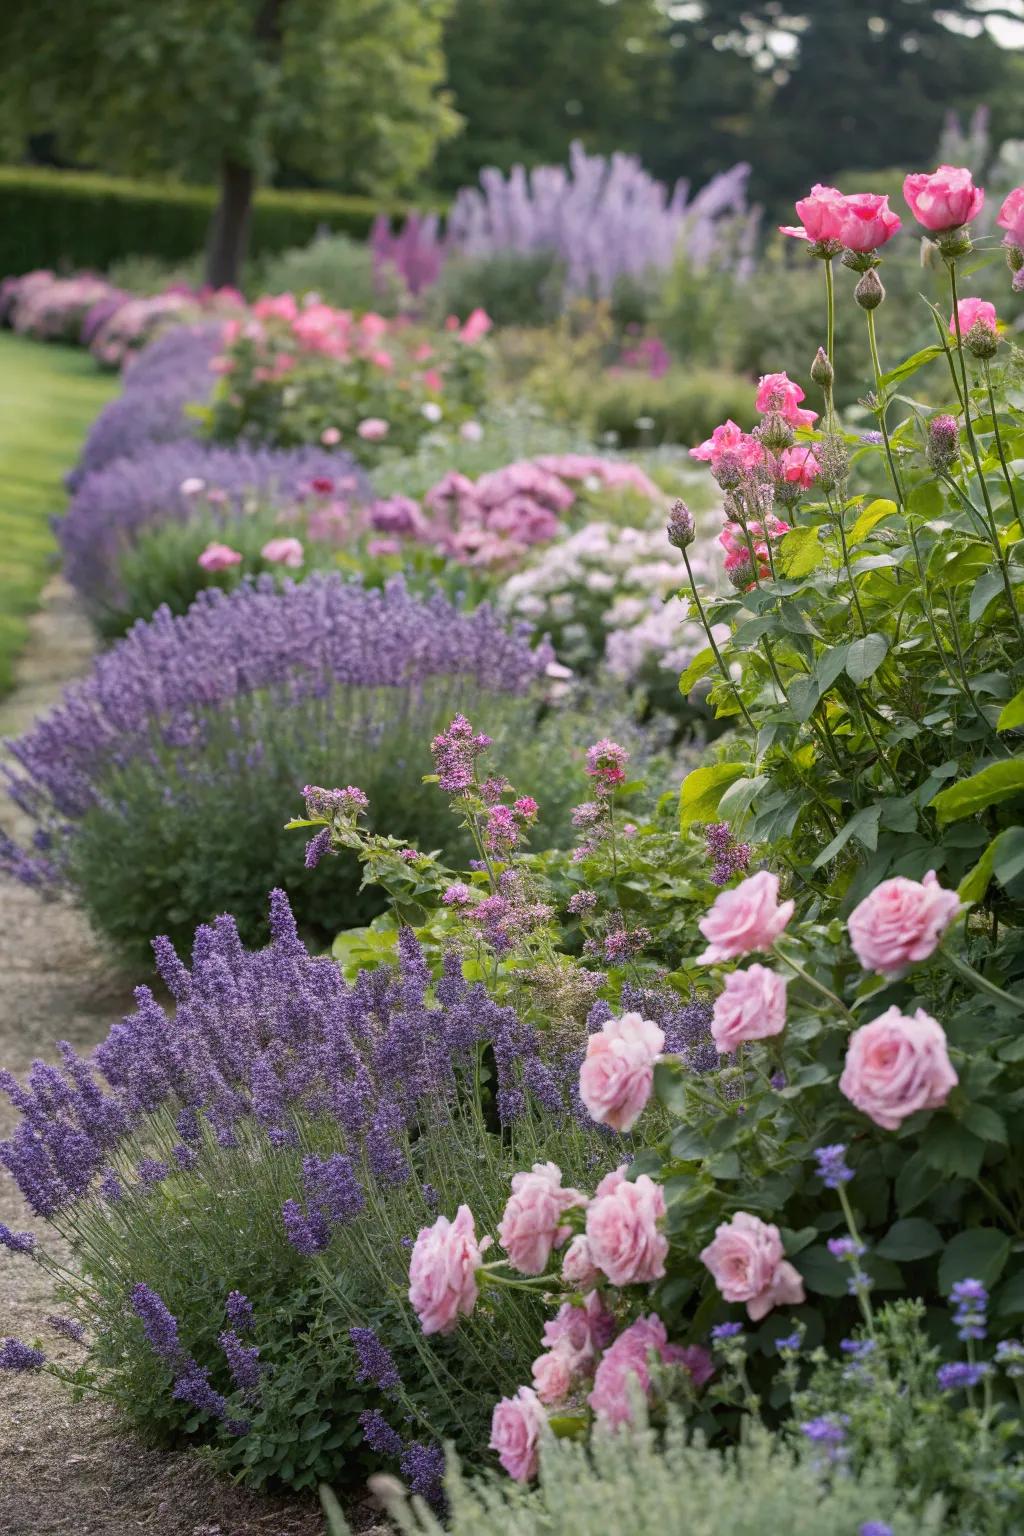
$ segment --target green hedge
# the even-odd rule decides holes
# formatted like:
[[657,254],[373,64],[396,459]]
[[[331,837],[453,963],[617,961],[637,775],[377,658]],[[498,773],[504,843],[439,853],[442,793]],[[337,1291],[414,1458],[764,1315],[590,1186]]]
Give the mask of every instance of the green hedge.
[[[203,247],[215,196],[213,189],[169,183],[141,182],[86,173],[0,166],[0,276],[45,267],[104,269],[117,258],[138,254],[173,261],[188,259]],[[321,226],[362,239],[382,206],[370,198],[318,192],[268,190],[256,194],[250,248],[254,255],[306,244]]]

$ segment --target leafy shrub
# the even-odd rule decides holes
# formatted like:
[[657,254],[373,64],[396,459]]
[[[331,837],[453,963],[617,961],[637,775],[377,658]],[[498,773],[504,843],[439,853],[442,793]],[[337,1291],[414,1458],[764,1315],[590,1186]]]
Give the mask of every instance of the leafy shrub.
[[192,256],[171,261],[152,255],[122,255],[110,263],[106,270],[109,281],[117,287],[144,298],[177,287],[192,290],[200,289],[204,279],[202,254],[197,253]]
[[664,443],[689,445],[700,441],[725,416],[746,424],[751,420],[748,381],[736,375],[712,369],[674,368],[659,378],[633,370],[607,371],[589,380],[579,380],[578,408],[599,440],[613,439],[619,447]]
[[465,316],[478,307],[484,309],[496,325],[541,326],[555,319],[561,309],[564,269],[556,253],[544,250],[530,253],[500,252],[485,256],[451,258],[444,264],[439,281],[429,290],[429,310],[438,324],[449,314]]
[[[393,314],[403,307],[404,291],[397,277],[385,278],[375,271],[372,253],[367,245],[342,234],[328,236],[318,235],[308,245],[285,250],[258,263],[259,285],[262,293],[293,293],[299,296],[313,292],[326,304],[354,311],[375,310],[383,314]],[[247,274],[251,286],[256,274]]]

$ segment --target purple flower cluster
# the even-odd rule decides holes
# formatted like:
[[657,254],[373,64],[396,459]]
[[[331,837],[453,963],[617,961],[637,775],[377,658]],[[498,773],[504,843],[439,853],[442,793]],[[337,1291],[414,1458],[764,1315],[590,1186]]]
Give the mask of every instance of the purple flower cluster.
[[24,1373],[41,1369],[46,1364],[46,1356],[42,1351],[35,1349],[12,1337],[7,1337],[0,1344],[0,1371],[6,1371]]
[[970,1278],[954,1283],[951,1289],[950,1299],[954,1307],[954,1320],[960,1341],[980,1341],[986,1339],[986,1312],[988,1301],[988,1293],[981,1281]]
[[349,1331],[349,1337],[355,1349],[358,1363],[356,1377],[359,1382],[372,1384],[385,1393],[393,1393],[401,1384],[401,1377],[393,1355],[382,1343],[373,1329],[366,1327],[352,1327]]
[[836,1189],[853,1179],[854,1173],[847,1165],[845,1160],[847,1148],[844,1144],[835,1144],[818,1148],[814,1153],[818,1174],[827,1189]]
[[973,1388],[979,1384],[991,1371],[991,1366],[986,1363],[952,1362],[940,1366],[935,1374],[939,1389],[944,1392],[951,1392]]
[[747,870],[751,855],[750,844],[736,842],[728,822],[708,824],[704,829],[706,851],[708,859],[712,864],[710,877],[712,884],[721,887],[727,885],[731,879]]

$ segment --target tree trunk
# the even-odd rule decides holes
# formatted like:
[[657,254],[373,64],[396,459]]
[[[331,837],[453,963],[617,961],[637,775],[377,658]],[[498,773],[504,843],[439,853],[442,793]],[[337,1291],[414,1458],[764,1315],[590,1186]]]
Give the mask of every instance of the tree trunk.
[[206,281],[213,287],[238,286],[247,245],[254,180],[252,169],[226,156],[221,165],[220,196],[209,227],[206,256]]

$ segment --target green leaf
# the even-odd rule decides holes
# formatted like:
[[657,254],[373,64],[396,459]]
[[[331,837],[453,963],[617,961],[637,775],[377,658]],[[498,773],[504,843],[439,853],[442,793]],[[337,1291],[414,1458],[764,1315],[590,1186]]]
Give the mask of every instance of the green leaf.
[[818,682],[821,695],[828,690],[845,667],[849,648],[847,644],[836,646],[822,653],[816,660],[814,674]]
[[910,377],[922,367],[942,355],[943,348],[933,343],[913,354],[896,367],[881,376],[880,383],[883,389],[894,383],[900,382]]
[[1024,727],[1024,687],[1002,709],[996,723],[996,729],[1000,731],[1006,730],[1017,729]]
[[714,651],[710,646],[706,646],[695,655],[679,679],[679,691],[684,697],[689,694],[698,681],[704,678],[715,664],[715,658]]
[[1005,591],[1001,572],[997,569],[986,572],[978,577],[972,590],[969,605],[969,619],[973,624],[980,620],[993,600]]
[[825,1245],[819,1244],[806,1249],[793,1257],[793,1262],[805,1281],[809,1290],[828,1296],[837,1297],[847,1295],[847,1269],[834,1258]]
[[995,763],[939,792],[930,803],[935,810],[941,825],[981,812],[992,805],[1024,792],[1024,758]]
[[849,544],[854,545],[863,541],[875,526],[886,517],[893,515],[897,512],[896,502],[885,499],[876,499],[861,511],[847,537]]
[[862,684],[874,673],[884,660],[888,650],[888,639],[875,631],[866,636],[850,643],[845,667],[847,674],[855,684]]
[[938,1279],[940,1291],[947,1295],[956,1282],[969,1278],[977,1279],[990,1288],[998,1280],[1010,1255],[1011,1245],[1009,1236],[993,1228],[977,1227],[957,1234],[948,1244],[939,1265]]
[[895,1181],[896,1208],[903,1214],[908,1213],[928,1198],[942,1180],[942,1174],[930,1164],[922,1152],[918,1150],[903,1166]]
[[810,718],[819,700],[819,684],[814,676],[800,676],[790,682],[788,692],[790,705],[797,721],[803,724]]
[[997,1295],[994,1299],[996,1314],[1000,1316],[1024,1316],[1024,1269],[1009,1277],[1005,1283],[1000,1287]]
[[858,811],[843,827],[815,860],[812,867],[816,869],[835,858],[850,839],[855,836],[870,852],[877,850],[879,821],[881,813],[881,805],[876,803]]
[[897,1221],[875,1247],[875,1252],[883,1258],[898,1261],[908,1261],[918,1259],[939,1251],[943,1246],[943,1239],[937,1228],[930,1222],[921,1218],[910,1218]]
[[745,777],[746,771],[744,764],[726,763],[695,769],[684,779],[680,792],[680,826],[684,828],[694,823],[714,820],[719,803],[725,790],[738,779]]
[[1024,827],[1017,826],[1005,829],[996,835],[989,843],[981,857],[962,880],[958,889],[960,900],[966,903],[976,903],[983,899],[994,874],[1004,887],[1024,871]]
[[966,1128],[954,1121],[944,1119],[936,1121],[929,1129],[921,1149],[929,1164],[940,1173],[950,1176],[960,1176],[970,1179],[977,1178],[984,1157],[985,1143]]
[[759,775],[737,781],[726,790],[719,801],[718,814],[721,819],[731,820],[745,813],[752,805],[760,793],[770,785],[771,781],[767,775]]
[[[654,1090],[658,1099],[671,1114],[683,1115],[686,1105],[686,1090],[683,1077],[677,1066],[670,1062],[658,1062],[654,1070]],[[677,1155],[686,1156],[685,1152]]]
[[1009,1140],[1007,1127],[1001,1115],[989,1106],[978,1103],[970,1103],[963,1116],[962,1122],[970,1132],[986,1141],[1007,1145]]
[[819,538],[818,529],[808,524],[788,531],[781,542],[779,559],[783,574],[789,577],[797,578],[808,575],[825,560],[825,550]]

